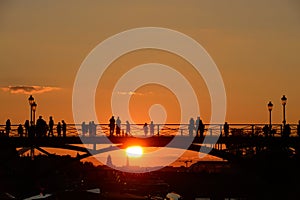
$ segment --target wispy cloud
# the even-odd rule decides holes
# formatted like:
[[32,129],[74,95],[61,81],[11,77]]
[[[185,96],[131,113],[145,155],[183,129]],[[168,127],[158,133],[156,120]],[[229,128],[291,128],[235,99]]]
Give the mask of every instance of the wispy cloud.
[[131,95],[129,96],[134,95],[140,95],[138,96],[145,95],[143,93],[139,93],[131,91],[127,92],[119,91],[116,93],[119,95]]
[[151,95],[154,93],[152,91],[140,93],[138,92],[128,91],[130,92],[126,91],[118,91],[117,94],[120,95],[131,95],[129,96],[134,95],[142,96],[145,95]]
[[10,92],[12,94],[38,94],[52,91],[56,90],[60,90],[62,88],[57,87],[41,86],[29,86],[19,85],[17,86],[12,86],[2,87],[1,89],[6,92]]

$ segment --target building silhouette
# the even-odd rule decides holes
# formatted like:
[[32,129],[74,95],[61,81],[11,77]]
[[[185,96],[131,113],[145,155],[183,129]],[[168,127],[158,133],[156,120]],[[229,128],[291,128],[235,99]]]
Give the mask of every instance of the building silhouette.
[[107,158],[106,165],[109,167],[114,167],[111,156],[109,154]]

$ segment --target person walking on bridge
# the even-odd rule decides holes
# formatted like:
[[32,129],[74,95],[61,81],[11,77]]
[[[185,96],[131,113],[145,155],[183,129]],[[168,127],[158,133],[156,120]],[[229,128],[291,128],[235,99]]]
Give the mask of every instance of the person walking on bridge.
[[53,137],[54,136],[53,131],[54,121],[51,115],[49,118],[49,128],[48,137],[51,136]]
[[61,124],[59,121],[56,128],[57,128],[57,131],[58,137],[61,137],[61,127],[62,129]]
[[116,135],[119,136],[120,136],[121,130],[121,121],[119,117],[117,117],[116,124]]
[[62,120],[62,129],[64,139],[66,136],[66,130],[67,130],[66,126],[67,126],[64,120]]
[[114,132],[115,125],[115,121],[114,116],[112,116],[109,121],[109,125],[110,131],[109,130],[110,136],[113,136]]
[[145,136],[146,137],[147,137],[148,131],[148,124],[146,122],[143,127],[144,132]]
[[199,116],[196,121],[196,136],[198,136],[198,131],[200,133],[200,137],[204,137],[204,131],[205,127],[201,119],[200,118]]
[[150,130],[150,136],[153,136],[154,134],[154,126],[155,126],[153,122],[154,121],[151,121],[149,126]]
[[193,132],[195,128],[194,124],[195,122],[193,118],[190,118],[188,128],[189,132],[189,136],[193,136]]
[[126,135],[127,137],[129,133],[130,135],[131,129],[130,124],[127,120],[126,122]]
[[[200,117],[198,116],[195,123],[196,123],[196,127],[195,128],[196,132],[196,136],[197,138],[200,134]],[[198,135],[198,133],[199,133],[199,134]]]
[[96,136],[96,132],[97,126],[94,121],[91,121],[91,134],[92,136]]
[[82,136],[84,137],[88,131],[88,124],[87,126],[85,122],[82,122],[81,126],[82,132]]
[[42,137],[46,136],[47,132],[47,125],[46,121],[41,117],[43,116],[39,116],[38,120],[37,118],[36,127],[36,133],[38,137]]

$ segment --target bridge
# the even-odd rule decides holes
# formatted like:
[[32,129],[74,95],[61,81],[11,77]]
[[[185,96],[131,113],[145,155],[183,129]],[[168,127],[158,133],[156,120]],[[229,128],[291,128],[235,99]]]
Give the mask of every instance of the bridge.
[[[89,156],[111,151],[127,148],[128,146],[137,145],[144,147],[164,147],[167,145],[171,148],[187,149],[193,151],[206,153],[230,161],[252,158],[264,151],[283,151],[290,152],[291,155],[298,155],[300,150],[300,138],[298,136],[296,123],[291,125],[291,132],[288,137],[284,137],[282,124],[272,124],[273,134],[266,135],[263,129],[264,124],[230,124],[229,133],[225,136],[222,124],[205,124],[204,138],[197,135],[195,129],[191,136],[188,129],[188,124],[155,124],[155,134],[146,136],[144,134],[142,124],[132,125],[130,134],[124,134],[109,136],[109,129],[107,124],[97,124],[94,133],[83,133],[80,124],[68,124],[66,137],[58,137],[56,131],[52,137],[45,136],[43,137],[20,137],[17,132],[17,125],[12,125],[12,128],[8,136],[2,135],[0,138],[0,147],[4,148],[8,146],[15,148],[20,156],[29,151],[34,157],[34,149],[51,156],[52,154],[43,149],[49,147],[70,150],[81,152],[79,159],[87,158]],[[107,145],[107,147],[98,149],[96,145],[101,144]],[[0,130],[2,134],[5,129],[5,125],[0,125]],[[126,129],[123,123],[121,130]],[[176,136],[176,142],[173,141]],[[188,146],[182,144],[188,144]]]

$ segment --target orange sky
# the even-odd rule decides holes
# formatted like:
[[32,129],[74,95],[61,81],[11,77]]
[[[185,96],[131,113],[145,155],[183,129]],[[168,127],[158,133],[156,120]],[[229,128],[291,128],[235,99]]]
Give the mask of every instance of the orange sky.
[[[10,118],[13,123],[22,123],[29,117],[28,94],[21,91],[10,93],[7,86],[41,86],[50,88],[39,88],[39,93],[34,94],[38,105],[37,115],[42,115],[47,119],[52,114],[56,121],[64,119],[69,123],[73,123],[72,114],[72,90],[77,71],[84,59],[93,48],[108,37],[131,28],[150,26],[164,27],[179,31],[193,38],[205,48],[217,65],[222,75],[227,95],[227,111],[226,120],[232,123],[268,123],[268,117],[267,104],[271,99],[274,105],[273,118],[274,123],[282,123],[282,108],[279,100],[284,93],[288,97],[287,110],[287,122],[296,124],[300,117],[300,110],[298,104],[300,100],[298,77],[300,73],[300,27],[299,23],[300,15],[300,4],[297,0],[285,1],[274,0],[262,1],[242,1],[234,0],[229,3],[224,1],[126,1],[93,1],[88,3],[81,1],[63,1],[55,2],[50,0],[40,1],[7,1],[0,2],[0,85],[2,89],[0,93],[1,102],[0,107],[0,123],[4,124],[6,119]],[[100,121],[106,123],[110,114],[107,106],[113,85],[107,83],[114,83],[127,70],[139,64],[151,62],[163,63],[172,67],[185,75],[196,90],[202,117],[205,123],[209,121],[210,113],[210,100],[206,86],[202,79],[189,68],[189,64],[179,57],[169,53],[156,50],[141,50],[124,55],[115,61],[107,71],[106,79],[99,82],[96,98],[97,113]],[[147,111],[151,103],[160,103],[166,106],[170,122],[178,122],[178,114],[177,103],[171,93],[165,93],[162,87],[143,86],[136,92],[146,94],[143,96],[133,95],[130,106],[133,118],[138,122],[149,120]]]

